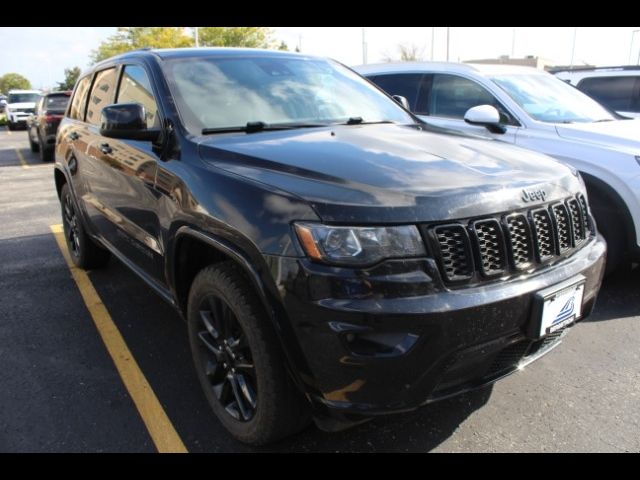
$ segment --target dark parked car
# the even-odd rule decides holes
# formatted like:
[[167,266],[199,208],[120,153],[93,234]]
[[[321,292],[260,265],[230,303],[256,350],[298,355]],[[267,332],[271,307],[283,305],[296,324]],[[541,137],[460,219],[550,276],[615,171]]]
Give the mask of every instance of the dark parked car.
[[185,317],[196,370],[206,397],[220,422],[239,440],[258,445],[299,431],[312,417],[320,428],[335,431],[384,413],[404,411],[487,384],[517,370],[555,347],[573,324],[591,313],[601,282],[606,248],[589,213],[585,188],[577,172],[542,155],[512,146],[432,128],[352,71],[331,60],[283,52],[236,49],[187,49],[132,52],[101,62],[79,80],[57,137],[55,181],[62,206],[64,231],[74,263],[83,269],[104,266],[112,253]]
[[53,158],[57,130],[66,110],[70,97],[71,92],[52,92],[42,96],[36,104],[34,113],[27,122],[30,147],[32,152],[39,152],[42,161],[51,161]]

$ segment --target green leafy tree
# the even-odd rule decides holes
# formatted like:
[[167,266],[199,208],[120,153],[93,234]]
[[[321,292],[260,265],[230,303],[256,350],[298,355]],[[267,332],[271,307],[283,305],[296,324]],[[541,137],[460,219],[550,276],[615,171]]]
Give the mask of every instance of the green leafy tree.
[[64,91],[65,90],[72,90],[74,87],[76,82],[79,77],[81,72],[80,68],[76,66],[71,68],[65,68],[64,72],[65,78],[63,82],[58,82],[58,90]]
[[199,27],[199,46],[241,47],[254,48],[278,48],[277,42],[273,38],[273,33],[271,29],[266,27]]
[[0,92],[6,94],[9,90],[14,89],[31,89],[31,84],[28,79],[21,75],[16,73],[8,73],[0,77]]
[[94,62],[98,62],[104,59],[129,51],[146,47],[153,48],[174,48],[189,47],[194,45],[194,39],[181,27],[119,27],[116,33],[103,42],[92,52],[91,57]]
[[283,41],[282,40],[279,46],[278,45],[278,50],[285,51],[289,51],[288,45]]

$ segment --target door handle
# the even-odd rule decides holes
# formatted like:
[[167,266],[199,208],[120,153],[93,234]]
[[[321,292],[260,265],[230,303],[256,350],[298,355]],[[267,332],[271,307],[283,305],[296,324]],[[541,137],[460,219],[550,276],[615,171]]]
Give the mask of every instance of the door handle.
[[102,143],[99,148],[102,153],[104,154],[108,154],[112,153],[113,150],[112,149],[109,145],[108,143]]
[[69,138],[73,141],[74,141],[80,138],[80,135],[76,132],[72,132],[69,134]]

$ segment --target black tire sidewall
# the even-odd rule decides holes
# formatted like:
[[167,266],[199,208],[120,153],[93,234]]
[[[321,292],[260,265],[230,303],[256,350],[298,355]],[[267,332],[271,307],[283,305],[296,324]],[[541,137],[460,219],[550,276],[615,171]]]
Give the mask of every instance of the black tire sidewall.
[[[259,426],[265,409],[260,395],[264,389],[265,377],[269,372],[264,372],[259,352],[256,356],[256,340],[253,328],[251,324],[255,321],[254,314],[246,304],[241,304],[237,298],[237,292],[228,284],[212,281],[211,277],[215,277],[217,272],[209,269],[203,277],[207,280],[195,282],[189,297],[188,318],[189,340],[197,375],[209,404],[220,421],[235,437],[243,437],[252,435]],[[251,351],[256,372],[258,401],[254,417],[246,422],[241,422],[234,419],[228,414],[215,396],[205,373],[199,356],[200,346],[198,338],[199,306],[208,295],[215,295],[227,304],[238,320],[247,338]]]
[[[67,183],[62,186],[60,195],[61,205],[61,211],[63,219],[63,227],[65,239],[70,256],[74,264],[78,267],[83,268],[85,262],[86,238],[81,219],[78,212],[75,201]],[[69,233],[67,224],[64,218],[64,204],[66,200],[66,196],[70,196],[70,202],[74,210],[78,227],[78,241],[79,245],[77,254],[73,251],[69,237]]]

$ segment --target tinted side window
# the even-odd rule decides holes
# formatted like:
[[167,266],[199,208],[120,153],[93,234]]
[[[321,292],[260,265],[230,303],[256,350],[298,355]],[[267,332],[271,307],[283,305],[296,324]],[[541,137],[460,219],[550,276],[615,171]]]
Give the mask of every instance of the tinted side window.
[[79,80],[71,105],[69,116],[74,119],[84,121],[84,116],[86,101],[87,96],[90,85],[90,76],[86,76],[80,80]]
[[148,77],[143,67],[132,65],[128,65],[124,68],[117,96],[117,103],[138,103],[144,105],[146,116],[147,128],[159,127],[158,110],[157,104],[154,98],[152,88]]
[[463,119],[467,110],[475,106],[486,104],[498,107],[497,100],[487,90],[475,82],[462,77],[442,74],[434,76],[429,105],[429,113],[434,116],[449,117]]
[[390,74],[388,75],[378,75],[369,79],[390,95],[400,95],[405,97],[409,103],[411,112],[415,110],[418,92],[423,74]]
[[634,108],[634,95],[638,95],[636,84],[639,77],[631,76],[622,76],[618,77],[599,77],[585,78],[578,84],[578,88],[596,100],[612,110],[623,111],[637,111],[637,107]]
[[97,73],[89,98],[86,121],[96,125],[100,123],[102,109],[113,102],[116,76],[116,68],[110,68]]

